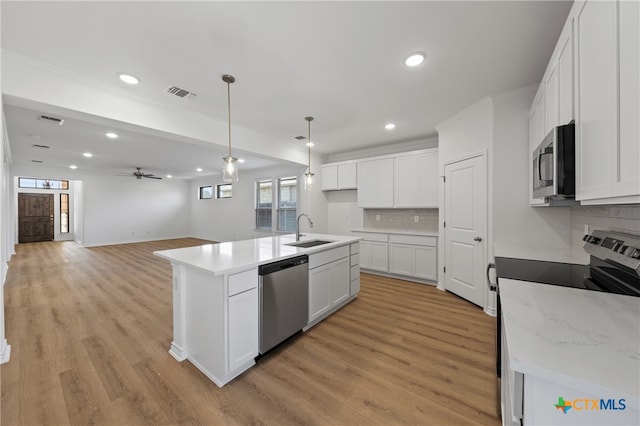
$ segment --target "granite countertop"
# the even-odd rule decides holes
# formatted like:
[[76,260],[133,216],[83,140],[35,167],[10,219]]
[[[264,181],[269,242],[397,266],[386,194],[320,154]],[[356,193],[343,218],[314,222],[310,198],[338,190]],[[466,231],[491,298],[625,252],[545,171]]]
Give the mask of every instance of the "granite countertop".
[[604,394],[627,400],[627,404],[636,409],[640,408],[640,298],[529,282],[500,279],[500,296],[510,363],[513,369],[527,375],[535,376],[550,382],[585,390],[597,395]]
[[387,234],[410,235],[425,236],[429,236],[438,237],[439,235],[438,231],[427,231],[407,230],[391,229],[369,228],[359,228],[350,230],[353,232],[381,233]]
[[217,275],[239,272],[253,268],[263,264],[300,255],[316,253],[358,241],[361,237],[306,233],[300,240],[314,240],[318,239],[331,241],[330,243],[308,248],[304,248],[286,245],[295,241],[295,234],[289,234],[278,236],[273,236],[241,241],[226,242],[183,248],[157,251],[153,254],[175,263],[184,264]]

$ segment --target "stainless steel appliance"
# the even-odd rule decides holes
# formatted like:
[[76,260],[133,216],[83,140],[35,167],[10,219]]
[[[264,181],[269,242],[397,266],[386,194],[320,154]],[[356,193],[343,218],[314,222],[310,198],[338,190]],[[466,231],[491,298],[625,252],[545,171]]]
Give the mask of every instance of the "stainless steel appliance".
[[308,256],[304,255],[264,265],[259,266],[260,327],[259,340],[259,353],[263,354],[298,332],[308,323]]
[[490,289],[497,292],[496,356],[496,373],[500,387],[501,368],[502,317],[499,286],[500,279],[509,279],[542,284],[579,288],[588,291],[596,291],[640,297],[640,236],[610,231],[595,231],[584,237],[584,249],[590,256],[590,263],[585,265],[502,257],[496,257],[495,264],[488,264],[487,275],[492,268],[496,269],[497,283],[491,285]]
[[533,152],[533,180],[533,198],[544,198],[548,200],[575,199],[575,126],[573,121],[566,125],[556,127],[550,132]]

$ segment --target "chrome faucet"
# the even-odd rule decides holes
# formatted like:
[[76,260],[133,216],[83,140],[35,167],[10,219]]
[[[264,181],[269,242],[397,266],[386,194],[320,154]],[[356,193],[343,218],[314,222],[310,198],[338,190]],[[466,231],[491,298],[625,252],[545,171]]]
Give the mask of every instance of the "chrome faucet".
[[301,234],[300,233],[300,218],[304,216],[307,220],[310,228],[313,228],[313,223],[309,215],[304,213],[302,213],[297,217],[296,228],[296,241],[300,241]]

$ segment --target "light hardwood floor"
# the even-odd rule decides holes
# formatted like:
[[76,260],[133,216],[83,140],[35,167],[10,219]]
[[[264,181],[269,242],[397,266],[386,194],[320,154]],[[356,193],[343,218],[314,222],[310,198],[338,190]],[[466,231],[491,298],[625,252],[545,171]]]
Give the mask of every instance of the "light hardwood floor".
[[187,361],[178,364],[168,353],[172,335],[171,264],[151,254],[156,250],[203,244],[203,240],[181,239],[83,249],[73,242],[19,244],[10,265],[5,290],[6,337],[12,346],[11,361],[1,366],[1,425],[122,425],[126,424],[277,425],[405,425],[497,425],[494,365],[494,339],[495,321],[479,308],[451,294],[430,286],[365,274],[361,276],[361,292],[357,300],[261,361],[252,369],[220,389]]

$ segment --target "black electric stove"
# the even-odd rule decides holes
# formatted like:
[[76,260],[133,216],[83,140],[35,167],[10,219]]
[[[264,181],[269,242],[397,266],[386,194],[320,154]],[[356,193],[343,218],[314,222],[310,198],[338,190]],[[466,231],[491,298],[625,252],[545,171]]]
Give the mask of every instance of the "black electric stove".
[[541,284],[575,288],[591,291],[595,291],[640,297],[640,236],[606,231],[595,231],[591,234],[584,237],[584,249],[590,256],[590,263],[586,265],[533,260],[505,257],[495,257],[495,264],[490,264],[487,270],[487,277],[490,268],[496,267],[497,285],[491,285],[491,289],[497,291],[496,364],[496,369],[499,389],[501,373],[501,322],[500,279],[509,279]]

